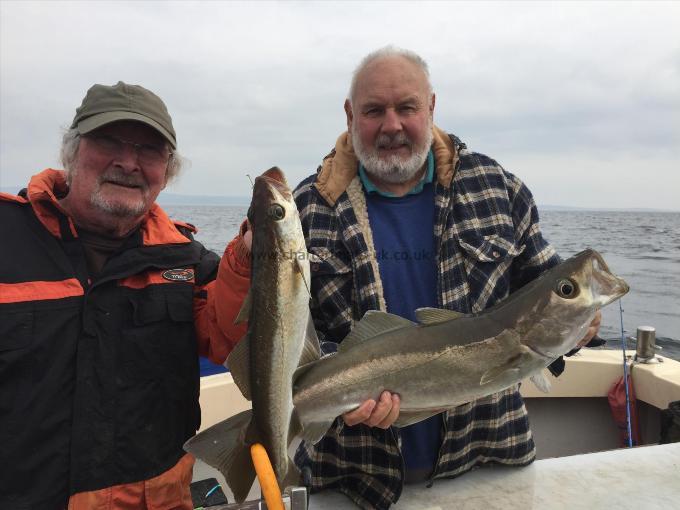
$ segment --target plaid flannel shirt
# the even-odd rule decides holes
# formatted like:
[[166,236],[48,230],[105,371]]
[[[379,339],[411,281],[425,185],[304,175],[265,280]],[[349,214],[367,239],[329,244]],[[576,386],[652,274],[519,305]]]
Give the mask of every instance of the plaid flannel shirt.
[[[558,256],[540,233],[536,208],[528,187],[492,159],[471,151],[457,138],[434,127],[434,149],[437,171],[434,232],[437,250],[439,307],[466,313],[478,312],[493,305],[559,262]],[[316,173],[300,184],[294,193],[312,262],[312,314],[323,349],[340,342],[367,310],[386,310],[363,191],[356,170],[356,161],[349,137],[344,134]],[[296,464],[311,471],[311,489],[337,488],[363,508],[385,509],[398,500],[403,486],[404,466],[399,447],[399,430],[393,427],[387,430],[362,426],[347,427],[339,418],[317,446],[303,443],[296,454]],[[515,387],[449,410],[444,415],[442,444],[433,478],[455,477],[481,464],[492,462],[510,465],[527,465],[535,459],[535,450],[524,402]],[[340,186],[333,195],[333,175],[344,173],[345,190]]]

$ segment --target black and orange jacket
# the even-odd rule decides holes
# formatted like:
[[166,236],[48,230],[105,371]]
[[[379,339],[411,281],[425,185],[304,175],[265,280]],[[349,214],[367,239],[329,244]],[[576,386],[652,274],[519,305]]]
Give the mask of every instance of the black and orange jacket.
[[[174,222],[155,204],[138,230],[106,264],[94,280],[90,281],[77,229],[56,200],[67,191],[63,171],[49,169],[33,177],[26,192],[19,196],[0,194],[0,436],[1,444],[0,508],[58,508],[64,505],[70,494],[148,479],[172,468],[184,454],[182,446],[200,425],[198,353],[221,363],[245,329],[232,325],[249,284],[249,268],[239,262],[237,242],[230,243],[222,260],[193,239],[191,226]],[[228,281],[219,275],[229,273]]]

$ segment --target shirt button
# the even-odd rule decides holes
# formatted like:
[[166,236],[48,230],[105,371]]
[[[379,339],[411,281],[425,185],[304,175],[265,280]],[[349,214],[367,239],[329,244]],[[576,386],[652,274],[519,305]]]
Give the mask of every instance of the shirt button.
[[315,272],[319,270],[319,264],[317,263],[312,263],[310,266],[311,271],[313,271]]
[[500,257],[500,253],[497,251],[493,251],[492,254],[494,258],[498,258]]

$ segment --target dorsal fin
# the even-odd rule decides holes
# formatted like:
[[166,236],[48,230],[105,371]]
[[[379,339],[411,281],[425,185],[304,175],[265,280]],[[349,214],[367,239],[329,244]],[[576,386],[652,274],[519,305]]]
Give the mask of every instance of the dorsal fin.
[[354,327],[348,336],[340,343],[338,352],[343,352],[375,336],[407,327],[412,327],[416,326],[413,322],[399,316],[380,311],[370,310],[363,317],[359,322],[355,323]]
[[418,322],[425,325],[437,324],[467,316],[465,314],[450,310],[444,309],[424,307],[426,308],[420,308],[415,311]]

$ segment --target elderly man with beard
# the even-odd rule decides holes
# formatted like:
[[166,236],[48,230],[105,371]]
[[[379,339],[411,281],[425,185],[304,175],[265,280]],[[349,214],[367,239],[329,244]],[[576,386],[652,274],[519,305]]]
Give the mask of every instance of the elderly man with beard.
[[[294,193],[310,257],[312,315],[324,352],[334,351],[368,310],[383,310],[415,321],[416,308],[437,307],[473,314],[492,306],[560,262],[558,256],[540,233],[536,207],[527,186],[489,157],[469,150],[459,138],[432,125],[435,100],[426,63],[415,53],[387,46],[366,56],[355,71],[346,105],[347,128],[315,173],[300,184]],[[317,445],[302,443],[294,459],[313,490],[338,488],[362,508],[385,509],[398,500],[405,483],[425,483],[436,478],[454,477],[488,462],[521,467],[534,461],[535,453],[527,413],[517,386],[444,412],[422,422],[399,429],[392,426],[399,414],[399,396],[387,392],[339,418]],[[240,256],[249,252],[248,233],[236,239]],[[598,314],[580,345],[587,343],[600,328]],[[550,368],[558,376],[565,363],[560,358]]]
[[146,88],[121,82],[113,86],[94,85],[87,94],[62,142],[62,158],[66,171],[48,169],[34,176],[18,196],[0,194],[0,236],[3,240],[0,261],[0,426],[3,474],[0,478],[0,509],[64,509],[167,508],[191,510],[193,506],[189,489],[194,459],[181,448],[200,425],[198,354],[221,363],[246,328],[232,325],[241,297],[249,285],[248,268],[239,266],[232,243],[221,259],[193,239],[193,226],[173,220],[153,201],[181,167],[172,120],[162,100]]
[[[367,310],[383,310],[415,321],[415,309],[422,307],[439,307],[472,314],[494,305],[560,261],[556,253],[541,235],[534,200],[525,185],[491,158],[469,150],[460,139],[432,125],[435,102],[425,61],[410,51],[387,47],[368,55],[355,71],[345,108],[348,131],[342,134],[315,174],[296,187],[295,197],[311,258],[312,288],[312,314],[322,347],[327,353],[337,347]],[[295,457],[312,489],[337,488],[363,508],[387,508],[399,499],[404,483],[424,483],[440,477],[454,477],[486,462],[522,466],[534,461],[535,451],[525,407],[517,386],[464,405],[408,427],[392,428],[399,412],[399,396],[384,392],[377,401],[369,400],[337,421],[317,445],[302,444]],[[581,344],[588,342],[600,325],[597,317]],[[563,366],[562,359],[551,368],[557,376]]]

